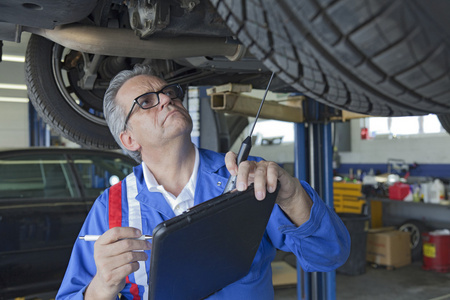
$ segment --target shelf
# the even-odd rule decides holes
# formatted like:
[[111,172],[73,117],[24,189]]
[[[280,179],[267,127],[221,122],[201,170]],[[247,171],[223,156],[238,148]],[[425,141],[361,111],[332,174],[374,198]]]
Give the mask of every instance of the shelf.
[[431,203],[417,202],[409,201],[395,200],[387,198],[370,197],[366,198],[363,198],[369,201],[378,201],[386,203],[396,203],[410,205],[425,206],[430,207],[430,206],[443,208],[450,209],[450,205],[445,205],[441,204]]

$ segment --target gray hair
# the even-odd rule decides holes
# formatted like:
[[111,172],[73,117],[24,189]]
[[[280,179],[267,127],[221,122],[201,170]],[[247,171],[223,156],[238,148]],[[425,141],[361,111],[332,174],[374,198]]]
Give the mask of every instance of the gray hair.
[[151,67],[147,65],[136,64],[132,70],[124,70],[120,72],[112,79],[108,88],[104,95],[103,106],[104,117],[113,136],[118,145],[132,158],[141,164],[142,160],[140,151],[130,151],[124,147],[120,139],[120,135],[123,130],[124,122],[125,124],[126,113],[120,105],[117,106],[116,97],[119,90],[127,80],[140,75],[150,75],[155,76],[155,74]]

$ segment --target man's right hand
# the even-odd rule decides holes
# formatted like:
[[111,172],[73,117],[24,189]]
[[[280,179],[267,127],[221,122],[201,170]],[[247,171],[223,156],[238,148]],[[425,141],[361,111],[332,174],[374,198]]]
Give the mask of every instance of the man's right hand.
[[116,299],[117,294],[125,287],[125,277],[139,269],[139,261],[144,261],[148,259],[147,254],[141,250],[151,250],[151,243],[144,240],[135,240],[135,238],[139,238],[142,234],[140,230],[130,227],[116,227],[107,231],[95,242],[94,249],[94,256],[97,272],[93,279],[87,288],[85,294],[85,299]]

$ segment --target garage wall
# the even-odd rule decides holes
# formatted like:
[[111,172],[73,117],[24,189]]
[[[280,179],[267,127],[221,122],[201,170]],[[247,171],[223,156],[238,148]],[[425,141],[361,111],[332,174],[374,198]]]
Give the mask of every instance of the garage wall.
[[[350,151],[339,151],[340,159],[341,164],[387,164],[388,159],[403,159],[406,163],[411,164],[415,162],[422,164],[438,164],[445,165],[450,164],[450,134],[441,134],[431,135],[424,137],[415,137],[399,139],[384,139],[360,140],[360,130],[359,119],[350,121]],[[264,157],[278,162],[292,162],[294,159],[294,145],[290,142],[289,144],[260,146],[253,146],[251,154]],[[241,142],[244,137],[242,137],[233,147],[232,151],[238,151]]]
[[360,135],[360,129],[359,120],[356,119],[351,121],[351,151],[347,152],[340,152],[341,162],[344,163],[387,163],[388,159],[404,159],[406,163],[411,163],[415,162],[425,164],[450,164],[450,134],[441,134],[431,135],[419,138],[415,137],[399,139],[383,139],[361,140]]
[[338,174],[349,174],[349,172],[359,170],[366,172],[373,170],[377,173],[384,173],[388,172],[388,165],[387,163],[389,159],[403,159],[410,167],[410,176],[420,176],[446,178],[450,178],[450,135],[445,133],[418,137],[414,137],[398,139],[383,139],[361,140],[359,120],[353,120],[351,123],[351,151],[343,152],[339,152],[340,156],[340,164],[337,170]]
[[[360,169],[364,172],[369,172],[372,168],[375,172],[386,173],[388,169],[387,163],[389,159],[403,159],[407,164],[411,166],[411,176],[425,176],[446,178],[450,178],[450,135],[445,133],[425,136],[399,139],[383,139],[361,140],[360,135],[360,120],[352,120],[348,130],[345,134],[350,136],[349,151],[339,151],[340,159],[340,166],[336,171],[340,174],[348,174],[351,168],[355,172]],[[294,158],[294,146],[291,142],[290,144],[260,146],[256,145],[252,147],[251,154],[281,163],[286,163],[293,162]],[[240,142],[233,146],[233,151],[239,151]]]
[[0,148],[19,147],[29,147],[28,110],[28,104],[26,103],[0,102]]
[[[22,43],[6,42],[5,40],[3,48],[3,60],[0,64],[0,147],[4,148],[15,147],[29,147],[29,130],[28,107],[27,91],[25,85],[24,61],[12,61],[7,56],[24,57],[27,42],[29,38],[29,34],[25,33],[22,36]],[[6,85],[12,84],[11,87]]]

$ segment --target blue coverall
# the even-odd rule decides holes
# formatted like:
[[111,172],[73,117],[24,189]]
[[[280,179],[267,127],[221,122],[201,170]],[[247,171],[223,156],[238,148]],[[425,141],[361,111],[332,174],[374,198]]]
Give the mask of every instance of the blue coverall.
[[[219,291],[208,299],[255,299],[262,300],[275,298],[272,283],[271,263],[275,256],[277,248],[295,254],[304,270],[325,272],[334,270],[345,262],[349,254],[350,248],[350,239],[348,231],[338,216],[322,201],[314,190],[306,183],[302,181],[302,185],[313,201],[310,219],[298,228],[293,224],[276,203],[274,208],[261,243],[249,272],[245,277]],[[83,294],[86,288],[96,273],[96,268],[93,255],[94,249],[94,243],[77,240],[74,246],[70,261],[63,281],[56,299],[83,299]],[[200,161],[194,203],[198,204],[222,194],[229,175],[224,162],[224,155],[209,150],[199,149]],[[142,222],[143,234],[151,234],[156,225],[175,216],[162,194],[149,191],[146,186],[141,165],[134,168],[138,194],[136,198],[140,203],[142,211]],[[108,220],[108,199],[110,189],[107,189],[94,203],[80,232],[80,236],[89,234],[100,235],[109,229]],[[126,191],[122,193],[122,226],[128,226],[128,208],[126,204]],[[130,289],[131,284],[127,283],[121,294],[128,299],[133,299]],[[126,189],[126,178],[121,182],[123,192]],[[145,264],[147,273],[149,272],[150,264],[149,258]],[[144,289],[139,286],[139,294]],[[250,160],[260,160],[255,157]],[[132,273],[130,280],[134,278]]]

